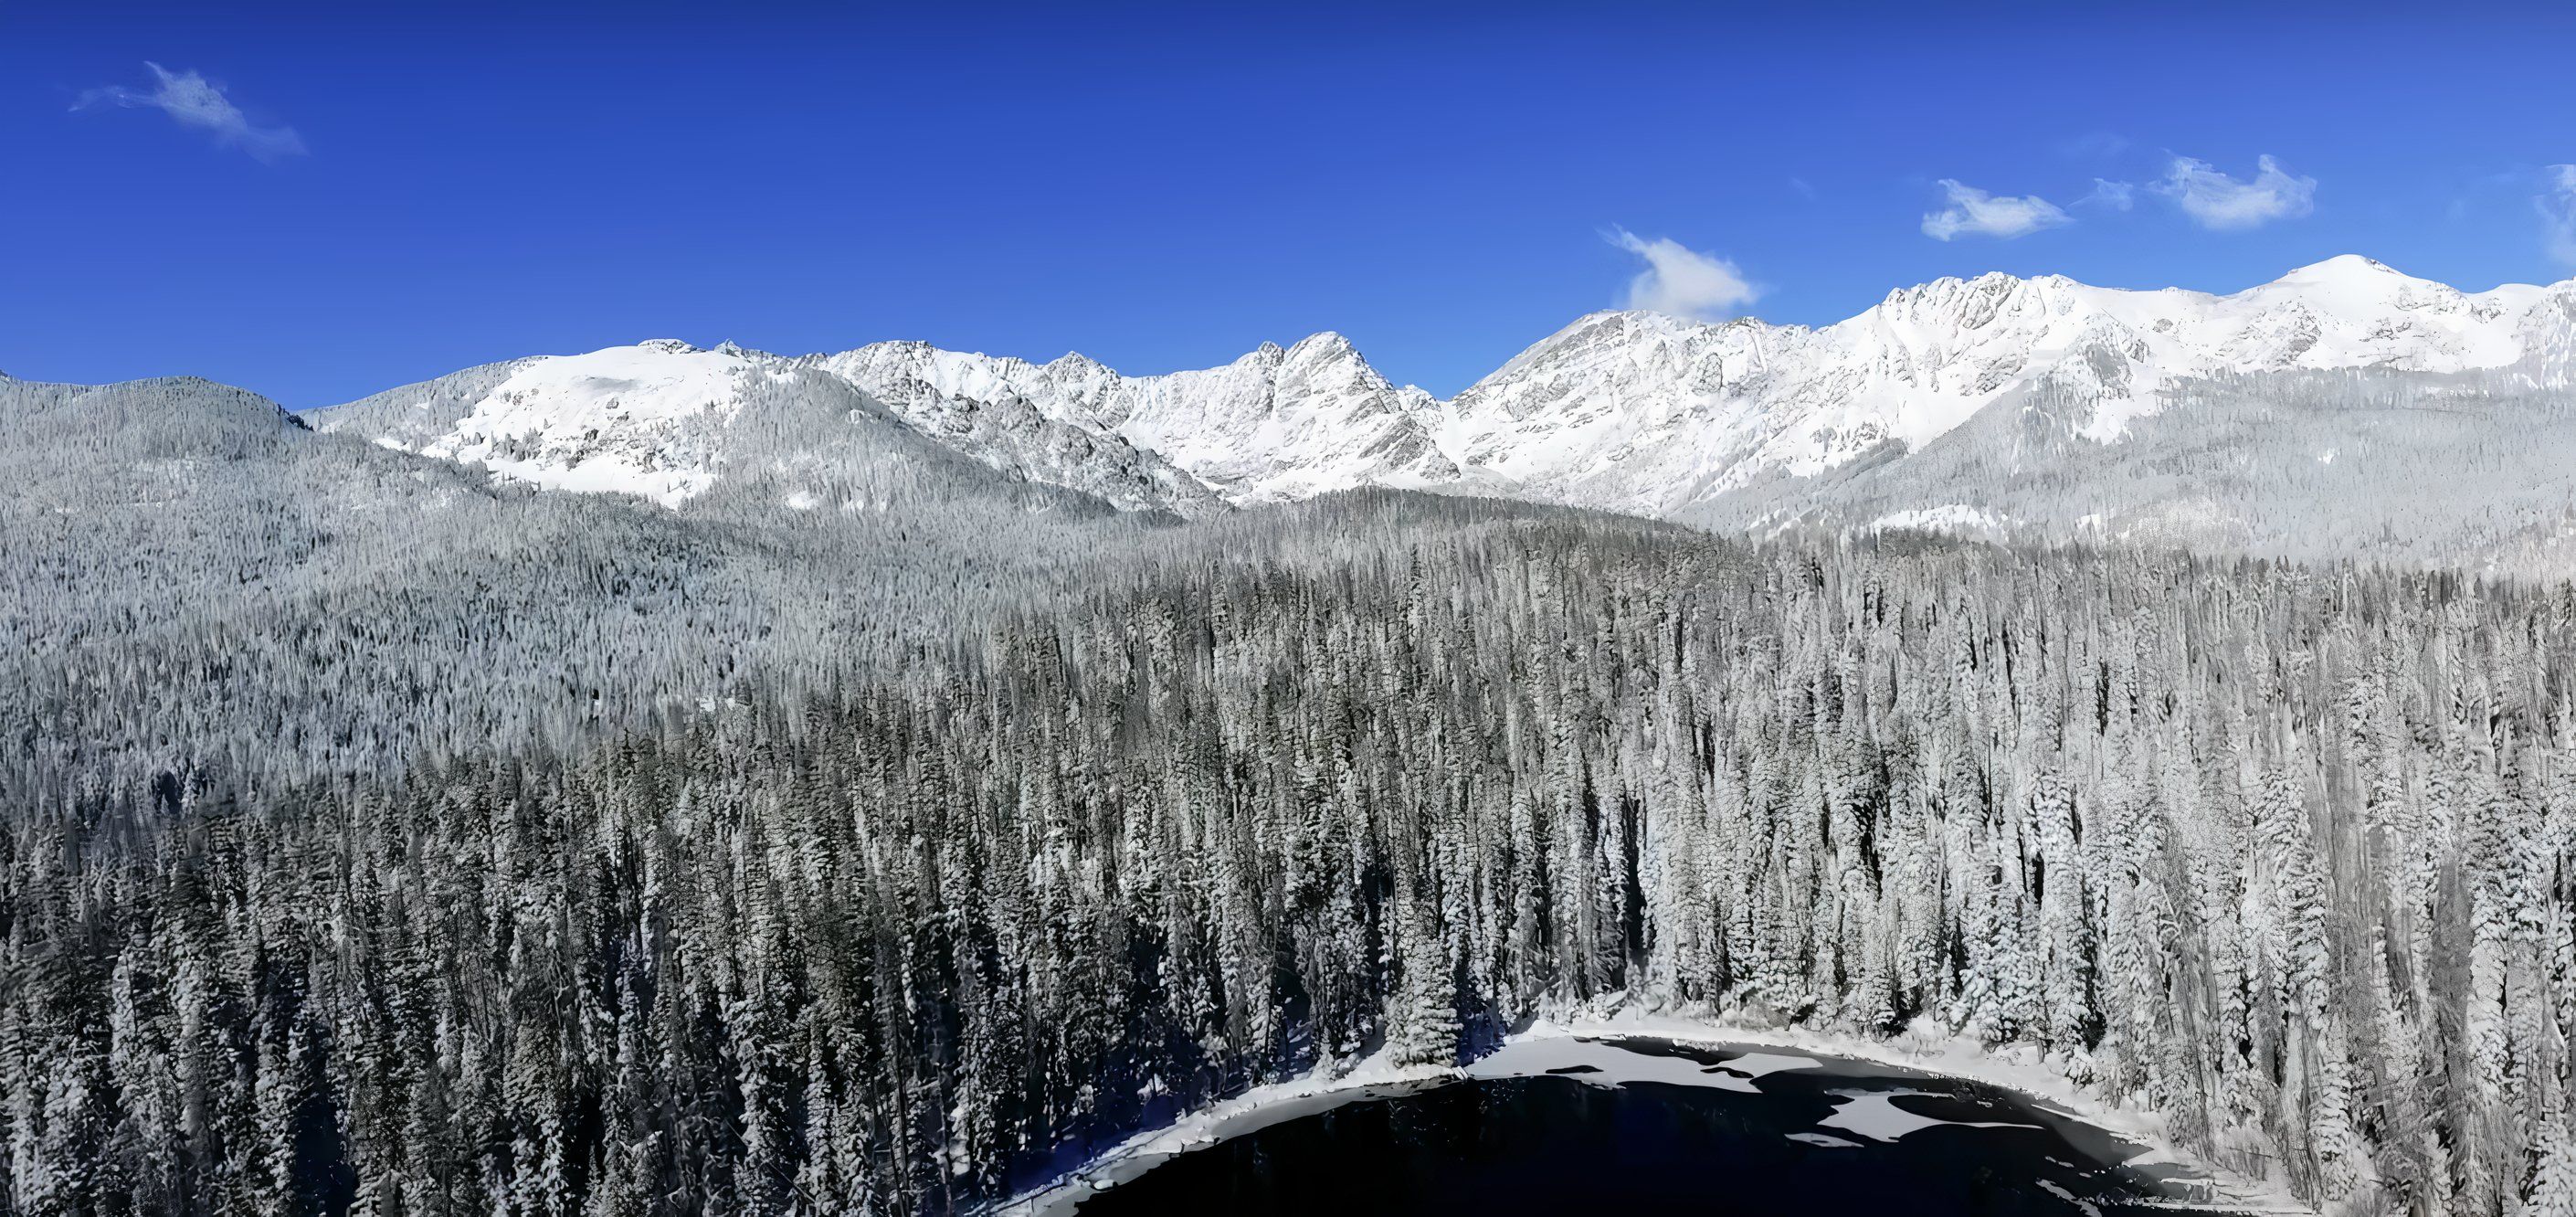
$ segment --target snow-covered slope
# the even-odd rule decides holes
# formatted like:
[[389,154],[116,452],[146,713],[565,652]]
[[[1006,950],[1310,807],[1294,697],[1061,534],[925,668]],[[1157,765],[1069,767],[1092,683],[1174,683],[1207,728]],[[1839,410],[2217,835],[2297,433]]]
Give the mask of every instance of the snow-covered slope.
[[[1450,401],[1389,382],[1337,333],[1261,348],[1221,368],[1127,377],[1077,354],[1042,364],[896,341],[798,359],[670,342],[490,365],[322,413],[321,424],[565,489],[622,490],[677,504],[732,473],[746,402],[854,386],[924,437],[1016,477],[1090,493],[1126,509],[1164,508],[1189,516],[1366,485],[1495,493],[1656,516],[1698,516],[1726,497],[1871,461],[1905,460],[2000,402],[2048,399],[2052,425],[2091,445],[2116,445],[2183,385],[2245,374],[2350,369],[2439,374],[2522,367],[2536,377],[2562,374],[2576,342],[2576,281],[2467,293],[2346,255],[2232,295],[2096,288],[2061,277],[1946,279],[1896,292],[1856,317],[1818,329],[1745,320],[1712,324],[1641,312],[1597,312],[1542,340]],[[1954,499],[1962,510],[1981,509],[1971,486]]]
[[2549,288],[2511,285],[2476,295],[2403,275],[2377,262],[2347,255],[2234,295],[2094,288],[2061,277],[1948,279],[1896,292],[1860,316],[1818,329],[1743,321],[1709,325],[1640,313],[1595,313],[1535,346],[1449,403],[1437,435],[1460,464],[1506,474],[1534,497],[1670,516],[1769,475],[1813,476],[1890,444],[1915,452],[2006,396],[2038,388],[2091,405],[2068,424],[2094,442],[2117,442],[2133,420],[2160,409],[2160,391],[2187,380],[2260,371],[2373,367],[2437,373],[2503,367],[2563,345],[2576,328],[2576,280]]
[[1366,485],[1465,489],[1660,516],[1681,514],[1737,489],[1778,476],[1810,477],[1873,452],[1918,451],[1997,401],[2040,387],[2090,406],[2068,425],[2093,442],[2116,443],[2133,420],[2157,411],[2172,385],[2217,376],[2277,370],[2375,367],[2438,373],[2504,367],[2569,346],[2576,329],[2576,281],[2547,288],[2512,285],[2473,295],[2346,255],[2234,295],[2096,288],[2061,277],[1948,279],[1900,291],[1848,321],[1816,329],[1748,320],[1711,324],[1642,312],[1596,312],[1535,345],[1449,402],[1388,382],[1337,334],[1320,334],[1285,350],[1269,345],[1223,368],[1127,378],[1078,355],[1041,365],[904,343],[877,344],[818,361],[904,411],[947,395],[1023,397],[1051,419],[1129,439],[1244,504]]
[[[923,441],[1029,483],[1078,491],[1127,510],[1165,509],[1192,516],[1225,510],[1225,503],[1195,478],[1116,436],[1057,422],[1019,396],[914,395],[898,417],[811,360],[788,359],[727,344],[706,351],[677,340],[657,340],[578,355],[537,357],[474,368],[314,413],[319,429],[363,434],[386,446],[489,468],[500,475],[555,489],[634,494],[674,507],[706,493],[722,479],[774,478],[811,465],[828,450],[846,464],[854,444],[877,464],[888,449]],[[817,435],[809,424],[818,410],[846,425]],[[787,506],[810,507],[810,494],[790,494]],[[782,429],[800,438],[782,447]]]
[[1342,336],[1327,331],[1285,348],[1270,343],[1222,368],[1129,378],[1073,353],[1047,364],[945,351],[918,343],[882,343],[819,359],[820,364],[907,413],[923,413],[945,397],[1025,397],[1048,417],[1095,433],[1111,434],[1164,457],[1237,502],[1281,501],[1364,485],[1441,486],[1459,482],[1463,472],[1434,445],[1424,425],[1439,405],[1425,390],[1390,385]]
[[714,480],[714,455],[752,379],[777,375],[733,349],[706,351],[670,339],[573,356],[524,359],[472,369],[319,413],[315,417],[322,430],[359,430],[388,447],[490,468],[498,473],[551,488],[636,494],[670,506],[704,491]]

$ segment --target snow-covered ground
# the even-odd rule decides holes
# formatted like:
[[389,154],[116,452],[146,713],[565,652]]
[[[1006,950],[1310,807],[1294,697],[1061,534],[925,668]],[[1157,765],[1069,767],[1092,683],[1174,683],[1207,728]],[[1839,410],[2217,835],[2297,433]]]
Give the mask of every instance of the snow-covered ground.
[[2008,525],[2007,519],[1991,511],[1970,505],[1953,503],[1928,508],[1910,509],[1887,514],[1872,521],[1868,527],[1872,532],[1905,529],[1974,535],[1986,532],[2000,532]]
[[[2146,1148],[2127,1165],[2175,1164],[2207,1179],[2206,1209],[2267,1214],[2313,1213],[2276,1183],[2254,1180],[2194,1159],[2171,1145],[2162,1121],[2148,1112],[2104,1103],[2032,1053],[1996,1053],[1923,1024],[1887,1040],[1804,1031],[1735,1026],[1705,1018],[1624,1008],[1543,1018],[1465,1068],[1390,1065],[1383,1054],[1326,1064],[1306,1076],[1257,1088],[1128,1139],[1072,1173],[993,1209],[994,1217],[1062,1217],[1094,1193],[1133,1179],[1172,1157],[1366,1097],[1411,1093],[1459,1081],[1531,1077],[1560,1073],[1587,1084],[1610,1086],[1647,1082],[1758,1092],[1753,1080],[1781,1070],[1818,1067],[1824,1058],[1885,1065],[1992,1085],[2021,1094],[2054,1114],[2077,1119]],[[1838,1131],[1798,1134],[1812,1145],[1858,1146],[1866,1140],[1892,1141],[1940,1122],[1889,1103],[1906,1090],[1864,1089],[1822,1123]],[[1745,1052],[1714,1074],[1690,1059],[1627,1051],[1605,1040],[1625,1037]]]
[[1459,1081],[1470,1075],[1463,1069],[1428,1066],[1396,1067],[1382,1053],[1358,1060],[1331,1062],[1299,1078],[1258,1087],[1188,1115],[1168,1126],[1141,1132],[1059,1180],[994,1208],[994,1217],[1052,1217],[1070,1213],[1086,1196],[1132,1179],[1172,1157],[1306,1115],[1318,1113],[1371,1092],[1402,1093]]

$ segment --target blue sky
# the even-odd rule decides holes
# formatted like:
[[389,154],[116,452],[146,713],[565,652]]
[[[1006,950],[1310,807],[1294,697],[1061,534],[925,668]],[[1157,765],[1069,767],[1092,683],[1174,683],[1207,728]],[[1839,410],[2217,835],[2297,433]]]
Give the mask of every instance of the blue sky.
[[1660,265],[1638,303],[1814,324],[1844,318],[1901,286],[1944,275],[2062,273],[2100,284],[2234,290],[2343,251],[2470,288],[2575,275],[2567,56],[2576,39],[2571,6],[2444,6],[2438,24],[2365,5],[2170,6],[2134,19],[2083,6],[1862,6],[1300,7],[344,4],[143,6],[100,2],[0,8],[0,368],[21,377],[88,382],[184,372],[241,384],[303,409],[491,360],[668,336],[801,353],[897,337],[1042,359],[1077,349],[1133,373],[1221,363],[1262,342],[1340,329],[1392,377],[1448,394],[1583,312],[1630,302],[1634,276]]

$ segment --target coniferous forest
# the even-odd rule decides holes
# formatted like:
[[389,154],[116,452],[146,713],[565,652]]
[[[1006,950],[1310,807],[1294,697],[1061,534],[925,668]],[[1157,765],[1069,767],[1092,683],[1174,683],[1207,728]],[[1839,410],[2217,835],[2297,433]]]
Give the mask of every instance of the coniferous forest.
[[[247,635],[294,653],[312,616],[172,614],[17,668],[77,691],[85,653],[155,656],[116,680],[196,691],[67,743],[50,714],[13,718],[0,892],[0,1207],[15,1213],[946,1213],[1004,1196],[1175,1112],[1366,1049],[1427,1063],[1474,1054],[1535,1012],[1616,994],[1758,1022],[1884,1035],[1923,1018],[1991,1045],[2028,1044],[2101,1095],[2159,1111],[2182,1144],[2343,1212],[2576,1213],[2576,589],[2420,573],[2074,549],[1994,549],[1914,540],[1745,542],[1607,517],[1381,493],[1162,531],[1101,525],[1077,580],[1034,555],[987,579],[908,582],[906,625],[844,652],[810,614],[739,630],[709,574],[763,569],[717,515],[693,516],[653,625],[535,631],[640,613],[607,583],[528,610],[529,657],[497,666],[469,630],[440,636],[444,571],[417,575],[411,640],[337,641],[351,679],[284,703],[212,665]],[[227,713],[314,715],[285,761],[249,766]],[[460,729],[404,731],[354,754],[351,731],[411,714]],[[721,664],[665,644],[712,630],[739,639]],[[325,521],[310,546],[374,546],[359,521]],[[587,530],[569,528],[517,564],[569,561]],[[91,551],[68,533],[36,563],[68,573]],[[578,720],[511,742],[492,722]]]

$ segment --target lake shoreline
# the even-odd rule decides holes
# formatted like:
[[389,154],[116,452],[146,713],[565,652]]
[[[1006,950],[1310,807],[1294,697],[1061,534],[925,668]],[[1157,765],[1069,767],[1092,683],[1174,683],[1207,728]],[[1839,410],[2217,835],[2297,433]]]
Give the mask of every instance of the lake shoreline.
[[[2208,1195],[2186,1208],[2236,1213],[2313,1214],[2279,1185],[2255,1180],[2175,1149],[2154,1115],[2107,1104],[2028,1051],[1989,1052],[1921,1027],[1887,1040],[1731,1024],[1720,1020],[1622,1005],[1544,1015],[1505,1038],[1502,1048],[1464,1066],[1392,1066],[1382,1053],[1327,1063],[1299,1077],[1258,1087],[1133,1136],[1055,1180],[984,1210],[996,1217],[1065,1217],[1091,1196],[1135,1179],[1175,1157],[1353,1102],[1405,1095],[1464,1082],[1536,1077],[1569,1068],[1571,1045],[1585,1041],[1635,1040],[1770,1056],[1786,1051],[1856,1065],[1983,1085],[2009,1092],[2045,1112],[2092,1127],[2143,1149],[2124,1166],[2172,1165],[2207,1177]],[[1735,1089],[1728,1074],[1647,1069],[1597,1077],[1599,1085],[1636,1081]]]

